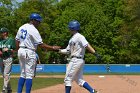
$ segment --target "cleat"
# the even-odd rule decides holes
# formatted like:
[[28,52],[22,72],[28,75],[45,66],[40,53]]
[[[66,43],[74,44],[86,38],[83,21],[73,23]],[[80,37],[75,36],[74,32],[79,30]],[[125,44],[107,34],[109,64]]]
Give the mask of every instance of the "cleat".
[[12,93],[12,90],[8,90],[8,92],[6,93]]
[[94,89],[94,91],[90,93],[100,93],[98,91]]
[[6,93],[5,90],[1,90],[3,91],[0,93]]
[[94,93],[100,93],[96,90],[94,90]]

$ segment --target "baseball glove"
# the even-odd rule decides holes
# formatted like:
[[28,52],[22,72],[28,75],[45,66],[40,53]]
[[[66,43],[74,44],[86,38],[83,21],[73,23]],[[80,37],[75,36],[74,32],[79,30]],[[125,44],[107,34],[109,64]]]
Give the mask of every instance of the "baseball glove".
[[93,54],[96,56],[96,60],[99,62],[100,60],[101,62],[102,56],[96,52]]

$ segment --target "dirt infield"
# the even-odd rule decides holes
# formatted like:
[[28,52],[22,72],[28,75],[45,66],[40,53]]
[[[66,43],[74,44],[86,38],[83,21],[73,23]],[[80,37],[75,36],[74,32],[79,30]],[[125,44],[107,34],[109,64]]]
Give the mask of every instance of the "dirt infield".
[[[84,79],[91,85],[96,89],[100,92],[98,93],[140,93],[140,75],[100,75],[102,76],[98,75],[84,75]],[[32,91],[31,93],[65,93],[64,90],[65,92],[64,88],[64,84],[60,84],[55,86],[50,87],[37,90]],[[73,83],[72,89],[71,93],[89,93],[88,91],[83,88],[78,86],[74,81]],[[63,77],[64,79],[64,76],[51,76],[54,77]]]

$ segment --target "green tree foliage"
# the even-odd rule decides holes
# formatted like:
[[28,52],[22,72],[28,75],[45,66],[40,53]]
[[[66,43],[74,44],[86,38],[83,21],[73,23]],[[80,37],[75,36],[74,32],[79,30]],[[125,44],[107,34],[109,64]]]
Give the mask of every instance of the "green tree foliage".
[[[113,45],[113,41],[117,35],[119,27],[123,22],[123,19],[120,17],[121,15],[122,8],[118,9],[118,5],[119,7],[123,6],[123,2],[120,0],[103,0],[99,1],[93,0],[63,0],[59,5],[58,3],[58,8],[62,11],[62,15],[55,20],[54,29],[55,27],[55,32],[63,33],[67,34],[65,36],[65,38],[71,34],[67,31],[67,24],[70,20],[75,19],[79,21],[81,25],[81,29],[80,33],[82,33],[87,39],[92,46],[94,46],[97,51],[102,55],[103,55],[103,59],[102,59],[101,63],[106,63],[104,62],[110,61],[110,63],[114,63],[115,61],[115,53],[118,47],[114,44]],[[86,54],[86,59],[89,63],[93,63],[95,61],[95,57],[94,56],[90,54]],[[65,39],[64,42],[66,41]],[[65,26],[66,28],[64,28]]]
[[119,50],[121,51],[118,51],[118,57],[119,55],[118,59],[122,62],[120,63],[139,63],[140,59],[139,55],[140,55],[139,45],[140,45],[139,39],[140,35],[139,28],[140,30],[140,6],[139,8],[140,1],[138,0],[127,0],[126,2],[125,0],[124,6],[125,4],[125,8],[123,8],[123,12],[122,12],[124,23],[122,24],[120,29],[119,30],[119,34],[120,40],[118,41],[119,45],[118,43],[120,49]]
[[11,12],[12,8],[12,2],[11,4],[10,0],[5,1],[1,0],[0,1],[0,19],[1,17],[0,23],[0,27],[4,27],[11,28],[9,26],[13,24],[8,24],[12,22],[12,19],[13,17]]
[[[139,50],[140,42],[139,43],[140,35],[140,0],[63,0],[60,2],[56,2],[56,0],[26,0],[21,3],[16,2],[14,3],[9,0],[5,1],[0,1],[2,4],[0,8],[0,13],[1,11],[0,18],[1,16],[0,25],[2,28],[3,26],[7,27],[11,30],[11,34],[13,37],[16,33],[19,27],[25,23],[29,22],[29,15],[34,12],[40,13],[43,18],[43,21],[38,29],[40,32],[44,42],[50,45],[58,45],[62,46],[62,49],[66,47],[71,36],[69,32],[67,26],[69,21],[74,19],[79,21],[81,25],[80,33],[84,35],[91,45],[95,48],[98,53],[102,55],[102,60],[98,63],[139,63],[140,59],[140,48]],[[39,48],[37,51],[39,54],[42,63],[52,63],[54,60],[58,63],[66,63],[66,56],[55,52],[47,51],[47,52]],[[85,60],[86,58],[86,63],[91,63],[98,62],[94,56],[86,51]]]

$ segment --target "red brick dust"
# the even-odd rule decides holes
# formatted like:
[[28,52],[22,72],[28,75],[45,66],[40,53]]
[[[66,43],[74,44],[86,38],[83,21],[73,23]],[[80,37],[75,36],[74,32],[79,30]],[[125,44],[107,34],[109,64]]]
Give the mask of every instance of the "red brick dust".
[[[84,75],[84,80],[85,80],[94,88],[98,91],[100,92],[98,93],[140,93],[140,75],[100,75],[102,76],[98,75]],[[65,93],[65,91],[64,84],[60,84],[53,86],[49,87],[36,90],[35,90],[30,93]],[[72,85],[71,93],[90,93],[87,90],[82,87],[78,86],[74,81],[73,83],[73,87]],[[57,76],[60,77],[64,78],[64,76]],[[55,77],[54,75],[53,77]],[[47,84],[47,81],[46,82]]]

